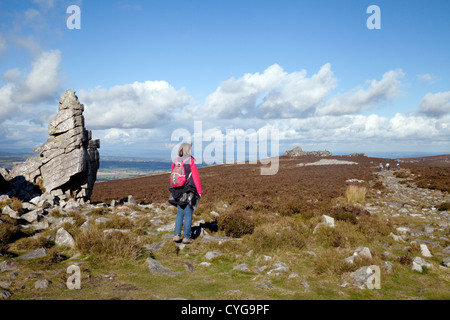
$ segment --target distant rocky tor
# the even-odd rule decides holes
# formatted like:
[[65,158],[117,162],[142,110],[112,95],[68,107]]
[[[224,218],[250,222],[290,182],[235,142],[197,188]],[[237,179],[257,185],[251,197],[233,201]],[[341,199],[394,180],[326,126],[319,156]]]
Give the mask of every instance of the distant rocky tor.
[[81,202],[88,201],[91,195],[99,166],[99,156],[100,140],[92,140],[91,131],[85,129],[83,113],[84,107],[79,101],[73,90],[67,90],[61,97],[57,114],[51,121],[48,127],[49,137],[46,142],[34,150],[40,156],[29,158],[23,163],[15,163],[11,171],[0,167],[0,191],[9,196],[14,196],[23,200],[28,201],[44,192],[63,200],[72,197]]
[[292,157],[309,156],[316,156],[321,157],[330,156],[334,155],[332,153],[326,150],[322,151],[303,151],[301,147],[296,147],[291,150],[287,150],[283,155],[284,156]]

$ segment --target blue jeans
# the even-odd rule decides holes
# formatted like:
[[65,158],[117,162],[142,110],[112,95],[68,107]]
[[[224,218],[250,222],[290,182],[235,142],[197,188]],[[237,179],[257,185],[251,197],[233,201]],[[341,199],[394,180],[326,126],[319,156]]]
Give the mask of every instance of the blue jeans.
[[184,221],[183,236],[186,238],[190,238],[191,234],[191,230],[192,216],[193,211],[191,207],[187,204],[184,209],[180,206],[178,204],[177,209],[178,209],[176,218],[175,225],[174,235],[178,235],[181,236],[181,234],[183,223],[183,219]]

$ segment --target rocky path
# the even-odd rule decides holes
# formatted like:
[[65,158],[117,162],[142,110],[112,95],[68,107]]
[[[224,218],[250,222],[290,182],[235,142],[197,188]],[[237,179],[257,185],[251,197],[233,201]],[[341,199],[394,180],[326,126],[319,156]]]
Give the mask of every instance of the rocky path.
[[442,203],[450,200],[450,194],[437,190],[426,189],[417,187],[406,179],[397,178],[394,174],[395,171],[385,171],[377,172],[380,180],[386,188],[379,200],[374,203],[370,203],[366,206],[370,212],[382,212],[387,215],[396,216],[407,216],[416,217],[427,220],[432,219],[441,220],[443,225],[448,227],[450,218],[447,211],[438,211],[437,207]]

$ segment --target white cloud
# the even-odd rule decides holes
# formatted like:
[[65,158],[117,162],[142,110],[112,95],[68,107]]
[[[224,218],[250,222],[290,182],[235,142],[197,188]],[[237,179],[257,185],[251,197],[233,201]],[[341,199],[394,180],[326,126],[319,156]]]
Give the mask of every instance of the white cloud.
[[232,119],[241,116],[267,118],[289,118],[309,113],[316,107],[335,84],[335,80],[330,69],[330,64],[325,64],[312,78],[307,78],[305,70],[291,73],[287,73],[277,63],[268,68],[262,73],[246,74],[239,79],[232,78],[220,84],[216,91],[206,98],[203,112],[218,118]]
[[446,91],[448,92],[428,93],[426,94],[420,103],[420,107],[418,111],[419,114],[423,114],[430,117],[440,117],[446,114],[450,113],[450,91]]
[[15,85],[11,83],[8,83],[0,88],[0,123],[16,108],[16,104],[13,101],[13,97],[12,99],[15,89]]
[[392,70],[385,73],[380,81],[374,80],[369,81],[370,85],[367,89],[361,88],[355,90],[330,99],[326,105],[317,110],[317,115],[340,115],[356,113],[370,109],[378,103],[393,99],[399,94],[400,84],[399,78],[404,76],[403,70]]
[[61,61],[61,53],[59,50],[45,51],[39,56],[37,60],[33,62],[32,69],[21,86],[20,91],[17,97],[17,100],[25,103],[35,103],[38,101],[47,101],[55,98],[56,94],[62,90],[60,86],[61,82],[59,69]]
[[189,104],[192,100],[184,88],[176,90],[165,81],[146,81],[144,82],[135,82],[131,84],[122,85],[118,85],[108,89],[79,90],[78,95],[81,103],[85,104],[85,113],[86,125],[93,129],[122,128],[150,128],[162,125],[166,120],[177,121],[176,114],[185,106]]
[[59,72],[59,68],[61,61],[61,54],[59,50],[50,51],[44,52],[32,63],[32,67],[30,72],[21,79],[19,69],[8,69],[3,75],[3,80],[8,81],[4,86],[0,87],[0,122],[12,117],[23,117],[27,115],[21,113],[24,108],[30,109],[36,113],[36,107],[46,102],[53,101],[57,101],[57,96],[61,89],[60,85],[61,81]]

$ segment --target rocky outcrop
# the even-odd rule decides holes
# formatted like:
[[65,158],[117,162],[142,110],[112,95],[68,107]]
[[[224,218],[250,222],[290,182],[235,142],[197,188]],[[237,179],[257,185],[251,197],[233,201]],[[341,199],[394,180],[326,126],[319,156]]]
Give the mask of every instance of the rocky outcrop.
[[60,99],[58,112],[48,126],[49,137],[45,143],[33,151],[41,156],[29,158],[24,163],[15,163],[10,173],[3,169],[2,175],[10,184],[9,196],[13,195],[25,200],[29,200],[39,194],[39,190],[64,199],[72,197],[80,201],[86,201],[90,199],[99,166],[99,154],[97,150],[100,146],[100,140],[92,140],[91,131],[85,129],[83,113],[84,107],[79,101],[73,90],[67,90]]
[[326,150],[322,151],[303,151],[301,147],[296,147],[291,150],[287,150],[283,155],[284,156],[292,157],[311,156],[324,157],[328,156],[332,156],[332,153]]

